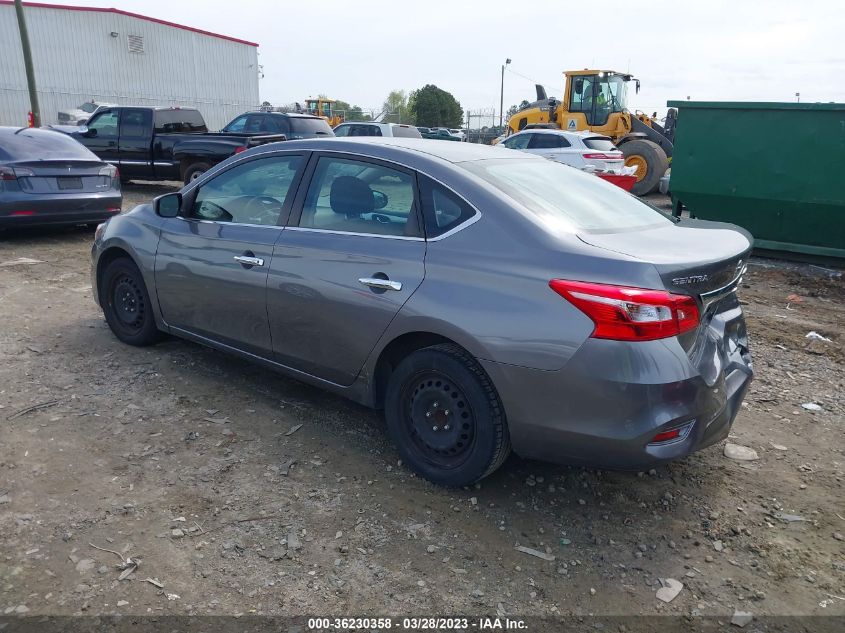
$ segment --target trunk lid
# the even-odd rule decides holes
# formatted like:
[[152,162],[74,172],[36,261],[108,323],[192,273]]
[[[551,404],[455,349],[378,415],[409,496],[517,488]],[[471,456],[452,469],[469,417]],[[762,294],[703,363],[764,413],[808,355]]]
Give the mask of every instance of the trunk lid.
[[106,175],[100,175],[100,171],[108,165],[100,161],[72,159],[72,160],[36,161],[17,162],[11,165],[15,170],[19,187],[23,193],[40,194],[93,193],[106,190],[112,185],[111,178]]
[[752,239],[744,230],[725,224],[692,220],[682,220],[677,224],[668,224],[646,229],[613,233],[582,233],[578,236],[585,243],[652,263],[658,271],[666,290],[693,296],[701,296],[721,289],[739,277],[752,247]]
[[730,225],[696,220],[682,220],[677,224],[641,230],[599,234],[580,234],[578,238],[589,244],[650,262],[655,266],[667,291],[693,296],[697,299],[700,312],[699,327],[679,336],[678,340],[706,383],[711,386],[723,385],[736,372],[743,374],[751,372],[751,362],[744,319],[736,292],[745,269],[752,246],[752,238],[746,231]]

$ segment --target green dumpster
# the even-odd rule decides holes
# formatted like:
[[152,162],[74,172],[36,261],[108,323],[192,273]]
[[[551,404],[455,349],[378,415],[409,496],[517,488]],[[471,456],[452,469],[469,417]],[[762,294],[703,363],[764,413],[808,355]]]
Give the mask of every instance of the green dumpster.
[[766,103],[670,101],[667,105],[678,109],[670,183],[670,190],[676,215],[685,206],[692,217],[735,223],[750,231],[758,248],[822,256],[845,257],[845,104],[823,103]]

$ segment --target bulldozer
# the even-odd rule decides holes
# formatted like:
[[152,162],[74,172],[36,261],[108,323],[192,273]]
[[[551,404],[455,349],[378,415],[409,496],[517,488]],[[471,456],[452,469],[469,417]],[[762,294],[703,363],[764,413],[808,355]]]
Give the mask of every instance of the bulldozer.
[[634,81],[636,92],[640,90],[640,81],[629,74],[608,70],[591,70],[565,71],[566,81],[562,100],[547,97],[544,86],[536,85],[537,100],[513,115],[508,122],[509,134],[528,128],[557,128],[572,132],[588,130],[611,138],[625,156],[625,165],[634,167],[637,180],[631,192],[637,195],[645,195],[657,189],[660,179],[668,168],[672,153],[677,110],[670,109],[662,126],[656,119],[656,115],[650,116],[640,112],[632,114],[627,108],[627,86]]
[[334,111],[333,106],[337,101],[325,98],[317,98],[315,99],[306,99],[305,102],[306,105],[305,110],[306,113],[321,117],[325,119],[332,129],[344,121],[345,117],[343,112]]

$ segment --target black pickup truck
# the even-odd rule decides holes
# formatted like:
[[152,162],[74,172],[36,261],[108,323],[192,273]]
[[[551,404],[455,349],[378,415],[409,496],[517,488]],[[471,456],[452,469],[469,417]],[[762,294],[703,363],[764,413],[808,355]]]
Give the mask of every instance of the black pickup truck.
[[196,109],[172,107],[141,107],[120,106],[101,109],[83,127],[52,126],[53,128],[69,134],[103,160],[118,167],[122,180],[181,180],[187,183],[196,178],[216,164],[237,153],[254,146],[287,139],[284,134],[259,135],[209,132],[201,113]]

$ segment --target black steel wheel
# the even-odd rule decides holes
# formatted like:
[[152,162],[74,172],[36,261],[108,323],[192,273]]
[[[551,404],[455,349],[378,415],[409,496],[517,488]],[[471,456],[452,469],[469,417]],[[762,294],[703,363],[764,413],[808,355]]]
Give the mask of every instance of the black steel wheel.
[[403,459],[417,473],[438,484],[453,486],[468,485],[483,478],[499,467],[509,453],[510,447],[503,407],[489,378],[475,360],[460,347],[453,345],[438,345],[413,352],[401,362],[391,376],[385,400],[385,412],[389,432]]
[[140,272],[134,262],[127,258],[119,258],[109,263],[103,272],[100,282],[100,292],[101,304],[107,322],[114,334],[122,341],[131,345],[142,346],[151,344],[161,339],[162,334],[157,328],[148,293]]

